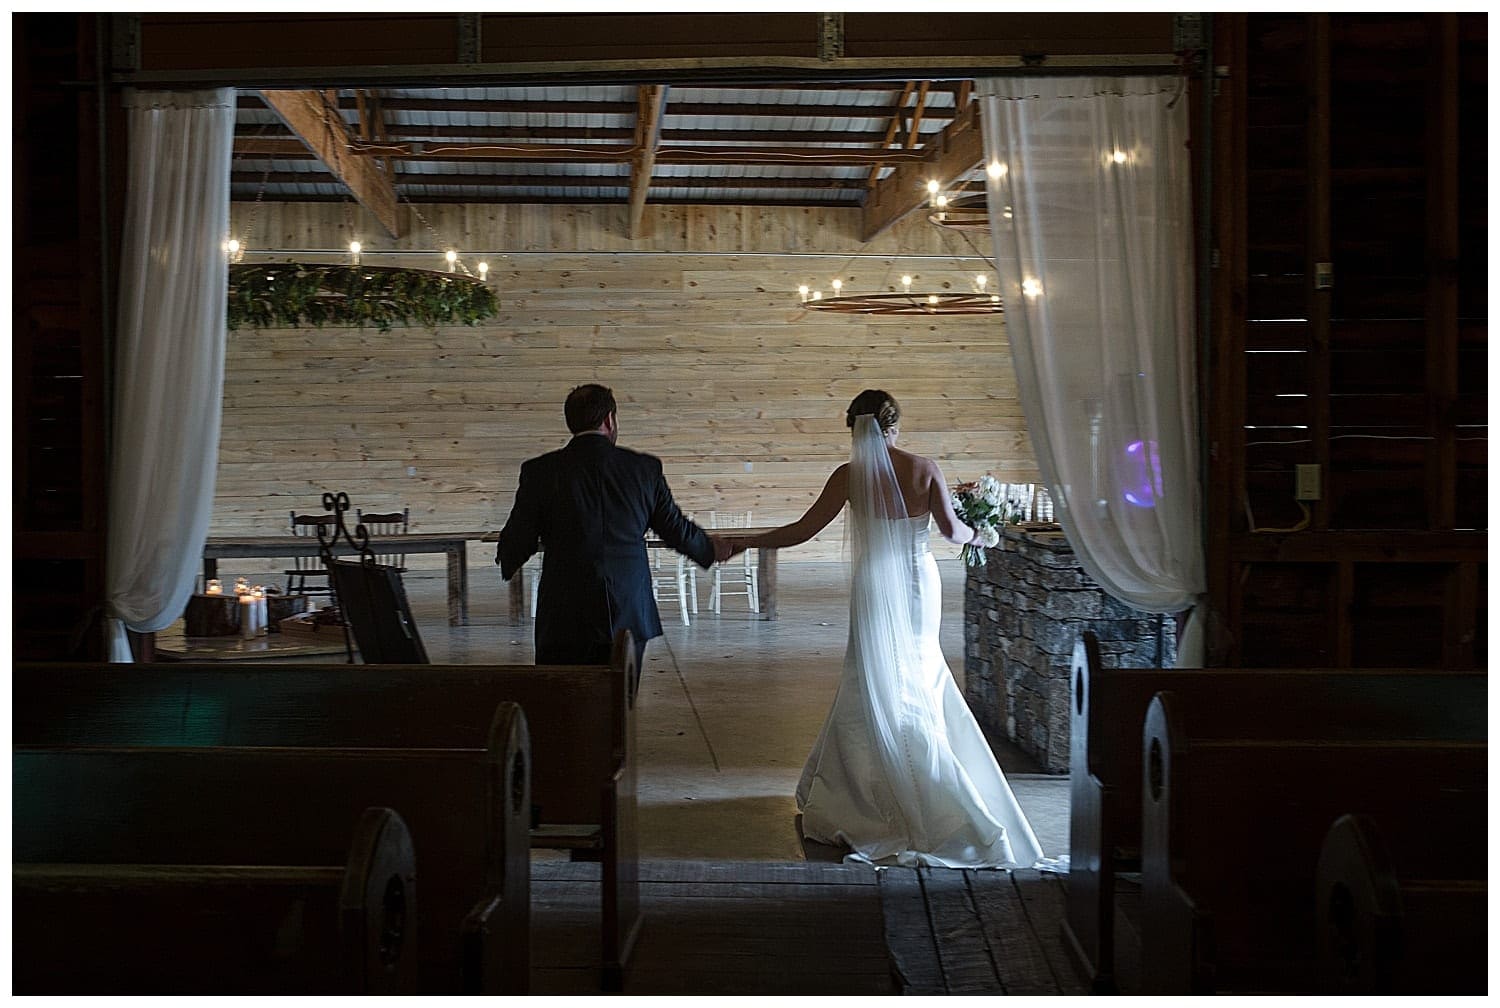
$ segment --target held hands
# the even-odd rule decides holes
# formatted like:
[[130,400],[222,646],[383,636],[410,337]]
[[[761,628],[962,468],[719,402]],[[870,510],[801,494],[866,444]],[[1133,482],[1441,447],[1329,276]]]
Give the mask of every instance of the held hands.
[[736,540],[720,535],[710,534],[709,538],[714,548],[716,563],[722,563],[744,551],[746,547],[743,539]]

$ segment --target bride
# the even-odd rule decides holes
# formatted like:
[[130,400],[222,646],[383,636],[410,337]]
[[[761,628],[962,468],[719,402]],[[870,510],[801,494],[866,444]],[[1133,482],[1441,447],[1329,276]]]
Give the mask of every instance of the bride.
[[848,505],[851,569],[850,626],[844,668],[833,705],[803,770],[796,796],[806,838],[850,849],[850,858],[871,863],[957,867],[1032,867],[1044,854],[951,674],[939,647],[940,578],[927,542],[930,523],[955,545],[973,542],[980,533],[958,521],[941,471],[934,461],[896,448],[900,414],[896,400],[881,390],[865,390],[847,407],[846,424],[853,429],[850,461],[834,470],[817,501],[795,522],[756,536],[732,539],[733,549],[791,547],[808,541]]

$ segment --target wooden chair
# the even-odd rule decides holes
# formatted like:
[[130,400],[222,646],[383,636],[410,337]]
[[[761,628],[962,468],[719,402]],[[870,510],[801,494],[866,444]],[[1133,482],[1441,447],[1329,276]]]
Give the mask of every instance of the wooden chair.
[[1487,737],[1488,681],[1485,673],[1426,669],[1142,669],[1105,667],[1096,635],[1085,630],[1074,647],[1070,702],[1070,870],[1064,930],[1071,950],[1097,993],[1117,989],[1116,966],[1131,969],[1137,956],[1117,954],[1115,943],[1116,874],[1139,870],[1141,857],[1144,759],[1140,732],[1153,697],[1161,690],[1173,691],[1178,709],[1193,715],[1197,736],[1321,739],[1325,741],[1457,739],[1479,741]]
[[[1427,838],[1454,838],[1448,846],[1420,843],[1419,857],[1484,864],[1487,810],[1487,745],[1484,741],[1298,738],[1202,736],[1195,724],[1211,729],[1221,708],[1245,705],[1229,698],[1213,709],[1180,710],[1172,690],[1157,693],[1147,710],[1142,743],[1144,758],[1141,848],[1141,993],[1152,994],[1318,992],[1315,893],[1319,853],[1330,824],[1351,809],[1369,817],[1382,831],[1412,829]],[[1445,961],[1432,960],[1427,969],[1446,969]]]
[[371,547],[375,550],[377,563],[394,568],[401,573],[405,573],[405,554],[401,552],[381,552],[381,539],[385,537],[408,534],[409,530],[409,507],[397,512],[381,513],[366,513],[356,508],[356,523],[365,527],[370,536]]
[[[17,663],[12,671],[12,739],[17,746],[93,746],[260,747],[302,753],[304,777],[319,779],[306,765],[306,747],[365,751],[364,765],[388,747],[412,748],[452,763],[459,753],[486,746],[486,712],[510,700],[524,709],[531,765],[522,807],[522,836],[529,826],[531,849],[568,851],[572,860],[600,861],[598,950],[605,988],[618,991],[643,921],[639,882],[635,647],[629,631],[618,632],[609,666],[268,664],[264,662],[142,665],[83,664]],[[423,924],[443,925],[432,896],[434,871],[446,875],[461,871],[455,852],[485,833],[453,807],[457,785],[383,767],[387,781],[410,782],[410,792],[381,787],[381,803],[400,810],[421,845],[446,852],[437,862],[424,859]],[[497,807],[515,775],[508,770],[488,777]],[[519,878],[531,868],[524,854],[502,877]]]
[[[364,971],[389,972],[399,953],[402,986],[432,993],[526,993],[529,982],[531,743],[525,712],[515,702],[489,701],[501,691],[457,690],[467,721],[453,729],[453,718],[424,724],[421,685],[431,666],[415,666],[407,684],[392,684],[377,671],[335,665],[292,667],[293,676],[263,690],[253,684],[253,669],[189,666],[139,666],[140,675],[111,687],[99,678],[102,667],[73,667],[101,689],[111,689],[108,707],[138,689],[224,716],[164,718],[148,704],[125,704],[122,718],[107,728],[83,693],[66,700],[45,688],[25,692],[38,703],[62,702],[77,716],[67,725],[31,723],[12,750],[13,860],[16,864],[337,865],[346,861],[350,831],[368,805],[396,809],[409,831],[422,874],[403,884],[405,912],[381,922],[372,915]],[[384,728],[358,731],[382,700],[404,711],[414,730],[383,715]],[[333,696],[325,708],[315,702],[339,681],[365,690],[362,696]],[[189,950],[157,944],[157,958],[166,964]],[[464,666],[457,671],[481,681],[488,669]],[[229,993],[239,982],[224,978],[214,990]],[[296,940],[297,930],[288,925],[278,941]],[[362,926],[349,934],[356,942],[367,941]],[[288,666],[260,666],[276,675]]]
[[1485,994],[1489,959],[1486,845],[1469,836],[1437,832],[1428,816],[1415,816],[1382,826],[1370,815],[1345,813],[1330,826],[1319,855],[1316,880],[1317,946],[1321,992],[1348,995]]
[[[715,564],[712,570],[712,583],[710,591],[710,612],[721,613],[721,600],[723,596],[741,595],[746,597],[751,613],[759,613],[758,567],[753,555],[755,551],[747,549],[739,557],[721,564]],[[729,513],[709,512],[709,526],[714,529],[727,528],[749,528],[752,523],[752,511]]]
[[330,572],[347,631],[365,664],[424,664],[428,658],[407,597],[399,568],[378,564],[366,564],[359,561],[333,560]]
[[[286,594],[332,594],[332,588],[328,580],[329,574],[320,557],[315,555],[294,557],[292,567],[283,571],[287,578]],[[324,514],[314,515],[289,512],[292,535],[317,538],[318,527],[330,528],[336,526],[337,520],[333,515]],[[309,578],[322,583],[308,585]]]
[[[137,841],[120,864],[117,850],[74,847],[63,855],[42,845],[13,864],[14,989],[21,994],[415,994],[418,990],[418,962],[412,942],[400,939],[417,931],[413,842],[401,817],[388,807],[366,807],[344,848],[265,851],[251,844],[213,849],[207,862],[184,834],[207,827],[188,816],[159,824],[153,834],[159,845]],[[111,758],[107,752],[74,761],[85,771]],[[110,823],[110,841],[121,830],[141,824]],[[229,824],[239,836],[244,819]],[[23,839],[31,824],[20,823]]]

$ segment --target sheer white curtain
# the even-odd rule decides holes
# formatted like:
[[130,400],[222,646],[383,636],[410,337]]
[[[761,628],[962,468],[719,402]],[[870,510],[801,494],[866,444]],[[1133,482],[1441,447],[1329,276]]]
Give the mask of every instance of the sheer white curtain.
[[[1187,104],[1181,77],[1106,78],[994,78],[978,82],[987,166],[990,215],[1007,328],[1028,429],[1059,520],[1084,569],[1112,596],[1138,609],[1159,614],[1194,608],[1205,590],[1195,360],[1192,226]],[[1202,635],[1196,613],[1179,644],[1178,665],[1202,665]]]
[[201,559],[214,491],[221,412],[228,266],[223,249],[229,226],[229,185],[236,93],[228,88],[185,92],[134,92],[127,95],[129,158],[116,346],[114,423],[110,485],[107,572],[112,661],[131,661],[125,629],[150,633],[164,628],[183,613]]

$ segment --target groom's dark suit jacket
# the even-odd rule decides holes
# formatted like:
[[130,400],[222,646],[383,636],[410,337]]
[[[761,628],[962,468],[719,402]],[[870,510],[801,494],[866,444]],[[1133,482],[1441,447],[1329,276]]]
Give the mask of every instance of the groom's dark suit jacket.
[[682,514],[674,501],[657,458],[613,445],[603,434],[586,433],[575,436],[564,448],[523,462],[514,507],[500,536],[496,559],[504,579],[509,580],[540,547],[544,556],[537,603],[535,646],[537,664],[595,664],[608,662],[614,633],[623,628],[633,631],[639,646],[662,633],[644,537],[649,528],[667,545],[708,569],[714,560],[714,548],[703,530]]

